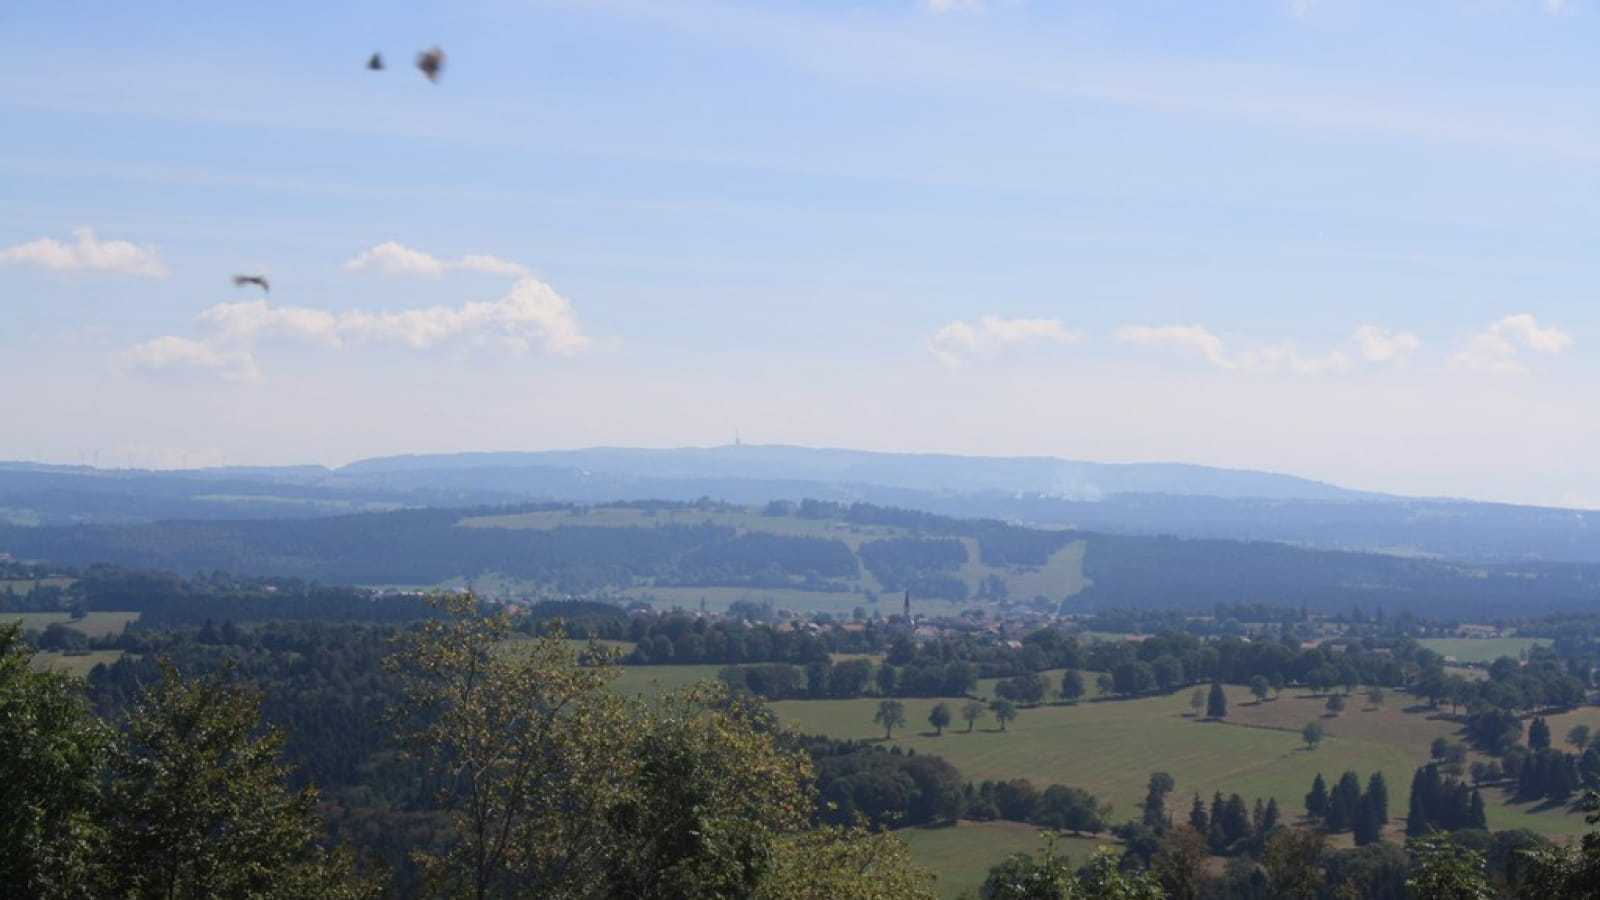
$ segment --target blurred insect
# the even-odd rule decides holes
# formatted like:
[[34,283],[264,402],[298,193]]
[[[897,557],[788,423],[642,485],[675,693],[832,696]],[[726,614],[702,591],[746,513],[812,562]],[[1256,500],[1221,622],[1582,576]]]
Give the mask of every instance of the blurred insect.
[[380,53],[374,52],[366,65],[369,70],[383,70],[385,67]]
[[253,284],[258,285],[265,293],[270,291],[268,280],[265,276],[234,275],[233,280],[234,284],[241,287],[246,285]]
[[417,68],[432,82],[436,83],[439,75],[442,70],[444,61],[444,53],[440,48],[434,47],[419,54],[416,63]]

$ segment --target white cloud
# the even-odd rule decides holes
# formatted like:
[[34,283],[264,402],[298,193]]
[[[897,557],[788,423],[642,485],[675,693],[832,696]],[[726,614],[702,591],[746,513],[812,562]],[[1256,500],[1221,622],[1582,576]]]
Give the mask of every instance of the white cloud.
[[484,274],[523,277],[533,275],[527,266],[486,254],[468,254],[456,260],[445,260],[423,251],[390,241],[365,250],[343,264],[343,268],[352,271],[374,270],[384,275],[405,276],[440,277],[451,271],[466,271]]
[[1416,335],[1406,332],[1391,332],[1373,325],[1362,325],[1356,329],[1353,340],[1362,359],[1372,363],[1381,363],[1404,364],[1408,356],[1421,347],[1420,339]]
[[1576,12],[1578,7],[1573,0],[1541,0],[1542,9],[1547,13],[1553,15],[1567,15]]
[[1448,363],[1453,368],[1497,374],[1524,374],[1530,370],[1520,357],[1523,350],[1546,355],[1554,355],[1564,352],[1572,346],[1573,340],[1569,334],[1553,326],[1542,327],[1531,314],[1516,314],[1501,319],[1466,340],[1462,348],[1449,358]]
[[1060,319],[1006,319],[994,316],[984,316],[975,327],[962,320],[954,320],[942,327],[926,340],[931,351],[946,365],[954,367],[962,365],[970,357],[993,354],[1009,346],[1046,341],[1067,343],[1079,340],[1079,336],[1067,331]]
[[592,348],[594,341],[582,331],[568,300],[536,278],[521,278],[499,300],[389,312],[352,311],[336,313],[311,308],[273,306],[265,299],[217,305],[203,312],[198,319],[210,336],[200,340],[168,335],[139,345],[124,353],[125,360],[143,371],[179,368],[210,370],[241,381],[258,379],[253,349],[261,342],[277,340],[335,349],[367,344],[401,345],[420,351],[447,345],[470,347],[497,344],[522,355],[535,348],[552,355],[571,356]]
[[1141,326],[1129,326],[1118,329],[1117,338],[1125,342],[1146,345],[1171,346],[1191,354],[1197,354],[1218,368],[1231,369],[1236,367],[1224,352],[1222,340],[1202,326],[1194,325],[1174,325],[1157,327]]
[[169,274],[154,247],[140,247],[125,241],[99,241],[90,227],[81,227],[73,230],[77,242],[69,244],[47,237],[0,249],[0,265],[32,265],[56,271],[94,270],[149,277],[162,278]]
[[196,340],[178,336],[168,335],[133,346],[122,354],[124,361],[134,369],[149,372],[173,370],[198,370],[217,374],[230,380],[247,381],[260,381],[260,373],[250,352],[246,348],[222,346],[219,342],[208,340]]
[[[1230,353],[1222,338],[1200,325],[1170,325],[1161,327],[1129,326],[1118,329],[1117,338],[1126,343],[1173,348],[1184,354],[1202,359],[1216,368],[1231,371],[1286,371],[1303,375],[1319,375],[1348,372],[1353,366],[1352,353],[1342,349],[1334,349],[1325,354],[1308,356],[1301,353],[1292,341],[1252,344]],[[1421,342],[1415,335],[1405,332],[1393,332],[1371,325],[1358,327],[1349,342],[1353,347],[1354,355],[1362,361],[1375,364],[1403,364],[1408,355],[1421,347]]]

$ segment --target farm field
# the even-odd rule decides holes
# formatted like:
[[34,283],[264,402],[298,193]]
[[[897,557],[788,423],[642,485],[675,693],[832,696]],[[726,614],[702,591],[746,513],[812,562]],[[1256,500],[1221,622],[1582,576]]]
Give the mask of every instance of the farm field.
[[[940,898],[956,898],[964,891],[975,893],[987,877],[990,868],[1012,854],[1019,852],[1039,853],[1045,844],[1040,827],[1020,823],[997,821],[984,823],[964,821],[953,826],[930,828],[907,828],[894,832],[909,845],[914,863],[938,872],[939,878],[933,887]],[[1057,852],[1066,855],[1074,865],[1081,865],[1101,846],[1116,846],[1120,843],[1109,835],[1099,837],[1060,835],[1056,842]]]
[[36,653],[31,659],[31,663],[36,669],[61,671],[78,678],[85,678],[96,665],[103,664],[110,665],[125,655],[123,650],[96,650],[85,653],[70,655],[52,651]]
[[793,516],[763,516],[756,510],[725,512],[689,508],[650,510],[630,508],[599,507],[579,510],[577,514],[560,510],[464,518],[456,524],[461,527],[486,527],[547,530],[562,526],[607,527],[653,527],[657,525],[690,525],[715,524],[742,530],[756,530],[787,535],[839,539],[856,551],[866,541],[908,535],[908,530],[891,526],[861,525],[818,519],[805,519]]
[[23,629],[42,631],[51,624],[60,623],[79,631],[89,637],[101,637],[120,634],[128,624],[138,619],[140,614],[136,612],[98,611],[87,613],[83,619],[73,620],[69,612],[26,612],[12,613],[0,612],[0,623],[21,619]]
[[[618,593],[629,598],[649,601],[657,609],[683,608],[697,611],[703,598],[708,610],[715,612],[726,611],[734,602],[744,601],[761,605],[770,600],[774,607],[806,613],[827,613],[839,618],[850,618],[855,608],[863,607],[869,616],[876,610],[882,615],[898,614],[900,608],[886,598],[874,605],[863,594],[851,592],[830,592],[777,588],[709,587],[634,587]],[[928,600],[930,614],[957,614],[960,610],[957,605]],[[969,608],[973,604],[967,603],[959,608]]]
[[[558,510],[462,518],[457,527],[545,530],[566,526],[634,528],[668,524],[687,525],[716,524],[744,531],[838,540],[857,553],[864,542],[914,535],[905,528],[761,514],[759,510],[716,511],[692,508],[655,510],[602,507],[570,511]],[[900,613],[899,594],[887,591],[864,566],[856,583],[862,590],[842,593],[788,589],[708,587],[653,587],[642,585],[621,591],[627,597],[650,600],[659,608],[699,609],[702,599],[709,610],[722,611],[738,600],[760,603],[770,600],[775,606],[807,613],[823,612],[848,617],[857,606],[886,616]],[[1085,588],[1082,566],[1086,543],[1078,540],[1056,552],[1043,567],[992,568],[981,563],[977,539],[959,538],[967,550],[968,562],[955,572],[974,596],[985,576],[1002,573],[1011,597],[1024,601],[1040,595],[1057,602]],[[974,599],[955,601],[913,597],[913,612],[930,616],[957,615],[982,603]],[[536,586],[497,582],[493,575],[473,580],[480,591],[500,596],[513,596],[534,590]],[[865,594],[870,590],[882,596],[878,606],[869,603]],[[465,583],[459,579],[439,587],[458,587]]]
[[1499,638],[1426,638],[1418,640],[1418,644],[1444,656],[1453,656],[1461,663],[1489,663],[1500,657],[1505,656],[1517,659],[1532,646],[1549,646],[1552,642],[1546,638],[1503,637]]
[[23,598],[30,596],[35,587],[51,587],[65,589],[71,586],[77,579],[67,576],[53,576],[40,579],[24,578],[10,579],[0,578],[0,594],[10,593]]
[[723,667],[719,664],[698,665],[632,666],[621,668],[621,673],[613,686],[614,690],[627,694],[651,694],[678,689],[703,680],[716,680],[718,671]]
[[[1062,677],[1066,670],[1057,668],[1039,672],[1047,687],[1047,702],[1056,702],[1061,687]],[[1102,673],[1089,670],[1080,670],[1083,678],[1085,693],[1083,700],[1089,700],[1100,696],[1097,680]],[[1003,678],[979,678],[974,693],[985,700],[992,699],[995,695],[995,687]]]
[[[1045,566],[1037,569],[1014,567],[1007,572],[1006,579],[1010,600],[1030,602],[1035,597],[1042,596],[1056,603],[1083,590],[1089,584],[1083,575],[1083,562],[1088,542],[1080,540],[1071,543],[1052,554]],[[955,573],[974,588],[985,575],[994,570],[982,563],[977,539],[961,538],[968,551],[968,563]],[[972,603],[963,604],[970,607]]]
[[[1189,690],[1136,700],[1095,702],[1024,709],[1003,734],[988,716],[969,734],[958,713],[965,698],[949,700],[957,719],[942,737],[935,737],[926,717],[937,699],[905,699],[906,724],[892,743],[948,758],[971,781],[1023,777],[1041,787],[1057,782],[1084,788],[1115,807],[1114,820],[1128,817],[1142,799],[1150,772],[1166,771],[1175,777],[1177,803],[1192,795],[1237,792],[1247,798],[1275,796],[1287,816],[1301,813],[1304,795],[1318,772],[1331,782],[1348,769],[1364,778],[1375,769],[1383,772],[1393,798],[1405,798],[1415,768],[1427,760],[1432,739],[1457,733],[1455,723],[1403,711],[1405,698],[1394,698],[1378,709],[1364,710],[1358,694],[1339,718],[1324,718],[1324,698],[1289,695],[1260,704],[1246,703],[1246,689],[1230,687],[1229,717],[1222,723],[1190,718]],[[782,718],[803,732],[881,741],[885,732],[872,721],[877,699],[835,701],[788,701],[772,704]],[[1552,811],[1529,813],[1526,807],[1506,804],[1498,791],[1485,794],[1491,828],[1528,827],[1555,836],[1587,831],[1581,816]],[[1326,736],[1317,750],[1308,750],[1299,734],[1304,724],[1314,719],[1323,722]],[[1390,802],[1393,816],[1402,817],[1405,812],[1403,800]]]

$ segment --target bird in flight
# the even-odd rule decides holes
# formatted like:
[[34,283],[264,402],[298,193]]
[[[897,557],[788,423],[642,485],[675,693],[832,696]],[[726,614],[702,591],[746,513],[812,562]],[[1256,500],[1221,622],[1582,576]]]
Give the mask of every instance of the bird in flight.
[[265,276],[257,275],[253,276],[247,275],[234,275],[233,280],[234,284],[241,287],[250,284],[258,285],[265,293],[270,291],[268,280]]
[[383,70],[385,67],[380,53],[374,52],[366,65],[369,70]]
[[444,58],[444,52],[437,46],[418,54],[416,65],[429,80],[436,83],[443,66]]

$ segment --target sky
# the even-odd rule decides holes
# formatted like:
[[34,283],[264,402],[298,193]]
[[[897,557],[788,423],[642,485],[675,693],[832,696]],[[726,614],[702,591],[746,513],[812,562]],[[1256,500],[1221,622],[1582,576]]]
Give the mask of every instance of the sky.
[[[400,453],[756,443],[1130,462],[1171,461],[1287,472],[1372,491],[1600,508],[1600,302],[1600,101],[1600,0],[749,0],[516,0],[125,4],[62,0],[0,6],[0,423],[0,459],[139,467],[327,463]],[[437,44],[446,56],[437,84],[413,67],[416,52]],[[233,274],[265,275],[271,289],[232,283]]]

